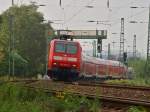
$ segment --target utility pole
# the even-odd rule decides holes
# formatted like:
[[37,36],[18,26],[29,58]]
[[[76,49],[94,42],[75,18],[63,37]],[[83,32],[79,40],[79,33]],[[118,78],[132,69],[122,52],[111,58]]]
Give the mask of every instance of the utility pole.
[[150,5],[149,7],[149,18],[148,29],[148,33],[147,46],[147,55],[146,68],[146,72],[150,74],[149,72],[150,66]]
[[60,8],[62,5],[62,1],[60,0],[59,2]]
[[12,0],[12,7],[14,4],[14,0]]
[[134,35],[133,44],[133,58],[136,58],[136,35]]
[[11,49],[12,35],[12,15],[10,15],[9,18],[9,32],[10,30],[9,39],[9,73],[7,74],[9,74],[8,78],[10,78],[11,72],[11,50],[13,49]]
[[149,7],[149,17],[148,30],[148,34],[147,47],[147,61],[150,61],[150,5]]
[[45,75],[47,75],[48,67],[47,68],[48,62],[48,36],[53,34],[50,34],[49,29],[50,21],[48,21],[46,27],[46,36],[45,34],[46,38],[45,36],[46,40],[46,52],[45,57],[46,55],[45,62],[46,60],[45,67]]
[[[9,17],[9,28],[10,32],[9,39],[9,71],[8,69],[9,74],[8,72],[9,76],[8,78],[10,79],[11,74],[11,72],[14,76],[14,57],[13,56],[11,60],[11,54],[14,48],[14,44],[13,46],[14,42],[13,33],[13,20],[14,18],[12,14],[10,14]],[[12,8],[14,5],[14,0],[12,0]],[[12,72],[13,72],[13,73],[12,73]]]
[[123,57],[124,49],[124,18],[121,18],[121,26],[120,39],[120,45],[119,58],[120,61],[123,61]]
[[110,59],[111,50],[110,49],[110,42],[108,45],[108,59]]
[[96,41],[94,40],[92,44],[93,44],[93,57],[96,57]]
[[117,42],[114,41],[112,42],[113,46],[113,53],[112,53],[114,56],[115,52],[115,43]]
[[[15,72],[15,66],[14,53],[14,49],[15,51],[14,46],[14,41],[15,43],[14,38],[14,18],[13,14],[11,19],[13,20],[11,20],[12,24],[11,26],[12,28],[11,27],[12,31],[11,29],[12,39],[12,54],[13,52],[12,61],[12,74],[14,78]],[[14,0],[12,0],[12,8],[14,5]]]

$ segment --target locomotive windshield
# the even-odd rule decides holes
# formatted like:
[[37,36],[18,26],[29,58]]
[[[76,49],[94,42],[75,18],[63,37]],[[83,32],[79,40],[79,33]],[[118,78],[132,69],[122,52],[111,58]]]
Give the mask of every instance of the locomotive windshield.
[[65,50],[65,47],[64,43],[56,43],[55,48],[55,52],[63,52],[64,54]]
[[62,53],[75,54],[77,53],[77,45],[73,43],[68,43],[66,44],[62,43],[58,42],[60,43],[57,42],[55,45],[55,52]]
[[72,54],[76,54],[77,50],[77,46],[72,44],[67,44],[67,53]]

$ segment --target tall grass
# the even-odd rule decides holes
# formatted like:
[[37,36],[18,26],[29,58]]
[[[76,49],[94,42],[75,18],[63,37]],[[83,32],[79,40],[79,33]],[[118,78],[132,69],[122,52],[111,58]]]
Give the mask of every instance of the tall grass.
[[64,94],[64,97],[60,98],[54,97],[52,94],[43,92],[44,91],[34,90],[30,89],[19,86],[20,85],[2,84],[4,85],[0,85],[0,112],[78,112],[83,109],[84,111],[89,112],[98,112],[99,110],[100,104],[97,98],[95,101],[87,99],[86,97],[80,97],[73,95]]
[[146,85],[150,85],[150,69],[146,68],[146,60],[142,59],[134,59],[127,61],[129,62],[129,66],[133,67],[134,71],[134,78],[135,82],[138,82],[136,83],[140,82],[142,84]]
[[145,71],[146,70],[145,66],[146,68],[146,60],[142,59],[129,59],[128,62],[129,66],[133,68],[135,73],[134,76],[135,74],[135,78],[143,78],[147,77],[148,73],[147,75]]
[[140,106],[133,106],[129,108],[128,111],[129,112],[148,112],[146,109]]
[[0,88],[0,112],[41,112],[42,110],[37,104],[36,99],[40,99],[38,98],[38,94],[36,97],[35,92],[33,95],[33,91],[29,91],[28,89],[25,89],[19,86],[16,86],[9,84],[5,85],[1,85]]

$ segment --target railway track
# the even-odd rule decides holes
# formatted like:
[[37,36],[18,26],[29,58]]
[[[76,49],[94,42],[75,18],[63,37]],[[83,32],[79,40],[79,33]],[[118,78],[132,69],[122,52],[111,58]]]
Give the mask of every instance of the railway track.
[[37,89],[44,88],[45,91],[49,91],[58,93],[59,92],[64,92],[69,94],[73,94],[77,95],[84,96],[91,98],[98,98],[107,101],[116,102],[120,102],[132,105],[140,105],[148,107],[150,107],[150,89],[149,87],[137,86],[118,85],[112,84],[104,84],[106,83],[100,84],[94,84],[76,83],[72,84],[71,82],[69,83],[58,82],[44,81],[37,81],[37,82],[29,84],[28,84],[25,86],[32,87],[33,87]]
[[40,80],[33,79],[35,80],[31,79],[17,79],[15,80],[5,80],[7,81],[0,80],[0,84],[13,83],[21,83],[26,84],[33,83]]
[[[128,106],[135,105],[133,106],[138,105],[143,106],[147,108],[150,108],[150,87],[138,86],[134,86],[110,84],[103,83],[99,84],[93,83],[77,82],[73,83],[69,82],[55,82],[47,80],[23,80],[21,81],[12,81],[12,83],[22,83],[23,85],[23,86],[34,89],[40,89],[45,91],[46,92],[50,92],[55,94],[64,95],[64,93],[77,95],[80,96],[85,96],[89,98],[96,98],[100,99],[104,102],[110,102],[114,104],[118,103],[118,107],[120,104],[127,105],[125,108]],[[106,108],[108,107],[103,106]],[[117,112],[117,111],[118,110],[114,111]],[[115,108],[114,106],[113,108]],[[122,108],[124,108],[123,106]]]

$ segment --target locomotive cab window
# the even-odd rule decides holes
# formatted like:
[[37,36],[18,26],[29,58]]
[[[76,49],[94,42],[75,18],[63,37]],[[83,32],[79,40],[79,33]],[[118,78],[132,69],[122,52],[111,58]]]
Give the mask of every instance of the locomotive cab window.
[[64,43],[56,43],[55,46],[55,52],[60,52],[64,53],[65,51],[65,47]]
[[59,42],[58,41],[55,45],[55,52],[60,53],[65,53],[72,54],[76,54],[77,52],[77,44],[73,44],[71,43],[67,44]]
[[69,54],[76,54],[77,52],[77,45],[73,44],[67,44],[66,47],[67,48],[66,52]]

